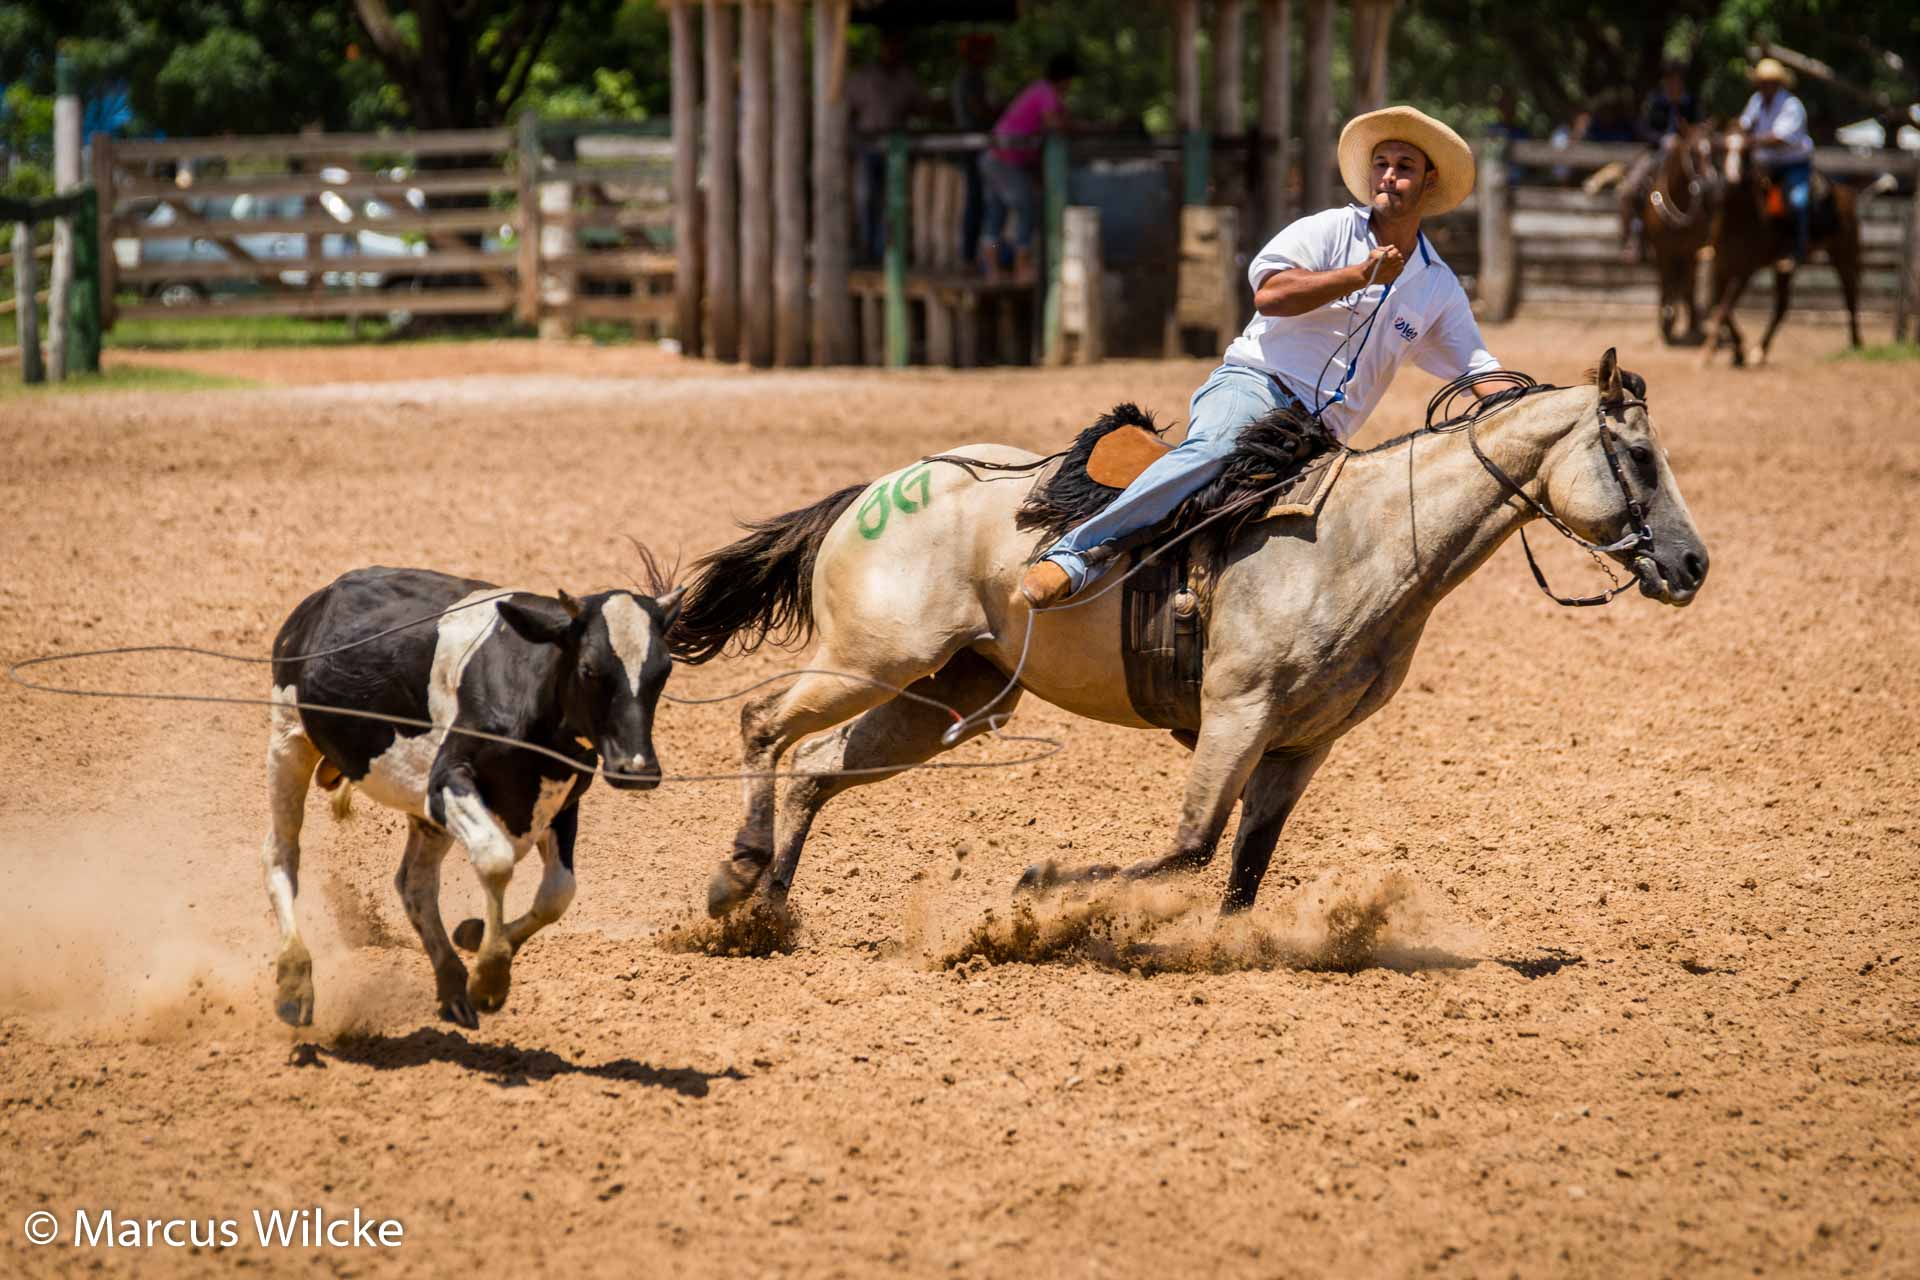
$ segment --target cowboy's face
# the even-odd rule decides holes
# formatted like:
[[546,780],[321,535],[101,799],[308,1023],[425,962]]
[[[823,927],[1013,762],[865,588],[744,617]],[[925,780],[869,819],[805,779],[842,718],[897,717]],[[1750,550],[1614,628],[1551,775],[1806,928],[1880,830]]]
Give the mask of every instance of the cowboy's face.
[[1780,81],[1769,78],[1757,81],[1756,88],[1763,102],[1770,104],[1775,96],[1780,90],[1782,86]]
[[1372,155],[1373,211],[1397,218],[1417,212],[1426,195],[1436,183],[1437,177],[1424,153],[1409,143],[1389,140],[1376,147]]

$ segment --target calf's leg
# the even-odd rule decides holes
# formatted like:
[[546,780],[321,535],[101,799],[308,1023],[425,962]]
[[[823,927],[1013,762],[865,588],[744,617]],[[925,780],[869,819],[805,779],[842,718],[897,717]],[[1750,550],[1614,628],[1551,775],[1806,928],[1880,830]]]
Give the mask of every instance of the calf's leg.
[[494,1012],[502,1008],[508,995],[513,947],[507,936],[504,918],[504,898],[516,861],[516,850],[498,818],[488,809],[468,776],[451,781],[440,793],[438,810],[445,814],[448,833],[466,847],[472,865],[486,896],[484,927],[467,991],[474,1007],[482,1012]]
[[[564,914],[575,894],[574,851],[579,812],[576,806],[563,811],[539,840],[544,873],[529,911],[505,925],[508,942],[514,954],[539,930],[555,922]],[[453,936],[455,944],[469,951],[477,950],[484,937],[484,922],[477,917],[464,920],[455,930]]]
[[440,866],[452,839],[446,832],[416,817],[409,821],[408,839],[395,883],[409,919],[421,941],[434,970],[440,1016],[470,1029],[478,1027],[478,1017],[468,999],[466,970],[447,937],[439,907]]
[[275,965],[275,1012],[282,1021],[294,1026],[309,1026],[313,1019],[314,996],[311,957],[298,933],[295,909],[300,855],[299,838],[303,823],[305,801],[312,775],[322,756],[301,727],[297,709],[286,706],[274,706],[267,757],[271,829],[262,847],[262,864],[266,891],[280,930],[281,948]]

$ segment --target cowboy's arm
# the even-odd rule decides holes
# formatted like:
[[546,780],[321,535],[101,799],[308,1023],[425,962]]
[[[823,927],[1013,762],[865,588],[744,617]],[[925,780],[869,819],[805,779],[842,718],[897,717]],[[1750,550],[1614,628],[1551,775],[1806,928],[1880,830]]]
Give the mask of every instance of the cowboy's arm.
[[1367,263],[1329,270],[1313,271],[1300,268],[1273,270],[1261,283],[1255,294],[1255,309],[1261,315],[1275,317],[1303,315],[1367,285]]
[[[1438,377],[1451,378],[1464,373],[1489,374],[1501,370],[1500,362],[1487,348],[1464,293],[1456,284],[1453,298],[1410,354],[1416,366]],[[1477,382],[1469,386],[1476,398],[1481,399],[1505,389],[1510,384],[1495,381]]]

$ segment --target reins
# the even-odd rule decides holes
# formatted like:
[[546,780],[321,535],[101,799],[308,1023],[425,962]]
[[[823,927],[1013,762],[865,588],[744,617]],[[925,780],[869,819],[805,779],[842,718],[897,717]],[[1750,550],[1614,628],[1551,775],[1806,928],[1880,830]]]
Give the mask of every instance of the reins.
[[[1520,532],[1523,549],[1534,580],[1546,596],[1565,607],[1586,607],[1606,604],[1633,585],[1634,581],[1620,582],[1602,556],[1617,553],[1650,555],[1655,544],[1643,503],[1635,497],[1620,461],[1613,431],[1604,417],[1609,403],[1602,397],[1594,408],[1600,441],[1611,475],[1622,495],[1630,530],[1615,541],[1601,545],[1579,534],[1517,482],[1482,449],[1475,429],[1479,421],[1531,394],[1563,388],[1538,383],[1527,375],[1508,370],[1479,376],[1463,375],[1443,386],[1429,402],[1427,431],[1437,434],[1463,430],[1476,459],[1488,473],[1563,536],[1588,552],[1614,582],[1607,591],[1584,597],[1566,597],[1552,590],[1532,550],[1524,528]],[[1479,402],[1467,414],[1433,423],[1434,412],[1450,408],[1454,400],[1471,385],[1492,379],[1510,383],[1506,391]],[[1633,407],[1646,408],[1645,400],[1629,396],[1610,406],[1621,412]]]

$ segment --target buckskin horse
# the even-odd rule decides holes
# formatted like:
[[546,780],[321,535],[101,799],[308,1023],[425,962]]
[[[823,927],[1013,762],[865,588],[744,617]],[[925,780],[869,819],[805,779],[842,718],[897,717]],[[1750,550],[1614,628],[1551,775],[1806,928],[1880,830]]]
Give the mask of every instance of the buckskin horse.
[[1694,280],[1696,257],[1710,242],[1718,180],[1713,167],[1711,134],[1705,126],[1683,124],[1679,130],[1664,137],[1653,183],[1640,198],[1639,216],[1660,283],[1659,328],[1663,340],[1670,345],[1676,342],[1674,328],[1682,307],[1686,313],[1686,327],[1682,340],[1692,344],[1702,340]]
[[[1794,234],[1791,217],[1768,210],[1770,187],[1751,157],[1748,135],[1736,129],[1724,141],[1724,189],[1713,235],[1712,312],[1703,363],[1711,359],[1723,336],[1730,342],[1733,366],[1745,365],[1744,341],[1732,313],[1753,272],[1793,254]],[[1827,184],[1825,199],[1816,187],[1810,218],[1808,253],[1824,248],[1838,276],[1848,317],[1850,344],[1861,347],[1858,319],[1860,260],[1859,206],[1894,182],[1884,175],[1861,191],[1837,182]],[[1764,363],[1773,338],[1790,304],[1795,271],[1775,271],[1773,312],[1760,344],[1760,359]]]
[[[1340,453],[1341,473],[1315,515],[1245,522],[1220,539],[1211,563],[1204,674],[1190,717],[1169,726],[1193,754],[1172,852],[1131,866],[1029,871],[1025,884],[1204,868],[1237,801],[1245,805],[1223,909],[1251,906],[1286,819],[1337,739],[1385,705],[1401,685],[1431,611],[1519,528],[1538,518],[1627,567],[1644,595],[1677,606],[1693,600],[1709,560],[1648,414],[1643,380],[1621,370],[1609,348],[1587,386],[1514,390],[1482,403],[1479,414],[1441,422],[1364,453]],[[808,673],[742,708],[745,818],[709,886],[708,911],[719,917],[757,893],[784,902],[813,821],[834,795],[910,768],[998,723],[1026,691],[1079,716],[1131,727],[1153,726],[1131,699],[1121,639],[1124,592],[1095,586],[1056,608],[1031,612],[1015,587],[1052,532],[1020,527],[1019,510],[1059,465],[1012,447],[985,444],[928,460],[761,523],[702,560],[668,642],[683,663],[818,635]],[[776,765],[797,743],[788,785],[776,795]]]

